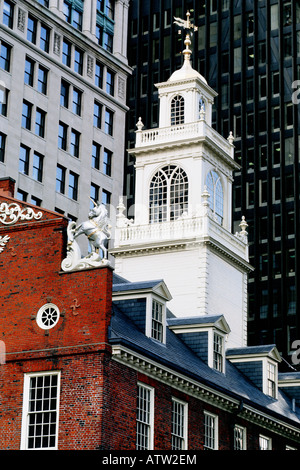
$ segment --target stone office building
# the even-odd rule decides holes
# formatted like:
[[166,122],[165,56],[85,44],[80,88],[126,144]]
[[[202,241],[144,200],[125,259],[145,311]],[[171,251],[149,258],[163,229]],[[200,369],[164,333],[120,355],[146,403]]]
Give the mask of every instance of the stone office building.
[[109,204],[115,204],[116,198],[122,193],[126,105],[126,83],[129,72],[126,55],[128,0],[100,0],[96,2],[76,0],[40,0],[22,1],[0,0],[0,46],[1,50],[0,69],[0,176],[11,176],[16,182],[17,198],[64,214],[71,219],[78,219],[86,213],[91,203],[90,198]]

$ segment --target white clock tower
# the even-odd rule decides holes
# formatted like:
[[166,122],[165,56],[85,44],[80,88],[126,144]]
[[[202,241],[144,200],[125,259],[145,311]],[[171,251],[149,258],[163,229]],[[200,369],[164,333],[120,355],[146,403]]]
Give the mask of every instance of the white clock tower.
[[[166,282],[172,296],[169,307],[173,314],[179,317],[210,315],[224,315],[231,329],[230,347],[246,346],[247,342],[247,274],[251,268],[248,261],[247,223],[241,222],[241,231],[236,234],[231,234],[232,220],[232,192],[233,170],[240,168],[234,160],[234,150],[232,133],[226,140],[212,128],[212,107],[216,92],[210,88],[206,81],[191,65],[190,37],[188,32],[185,41],[184,62],[181,68],[173,73],[168,81],[157,84],[160,102],[159,128],[144,131],[141,117],[137,123],[136,146],[128,152],[134,155],[136,162],[136,191],[134,213],[134,221],[128,220],[124,214],[125,208],[121,197],[118,209],[114,247],[110,252],[115,258],[115,272],[131,281],[162,279]],[[192,27],[188,14],[186,22],[181,20],[187,30]]]

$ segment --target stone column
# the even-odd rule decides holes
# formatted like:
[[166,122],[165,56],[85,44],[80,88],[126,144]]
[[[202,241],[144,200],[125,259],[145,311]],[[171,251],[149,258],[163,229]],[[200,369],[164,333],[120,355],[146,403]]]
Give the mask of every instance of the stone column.
[[128,16],[129,0],[116,0],[115,5],[115,17],[114,40],[113,53],[117,56],[123,61],[125,60],[127,64],[127,45],[128,23]]

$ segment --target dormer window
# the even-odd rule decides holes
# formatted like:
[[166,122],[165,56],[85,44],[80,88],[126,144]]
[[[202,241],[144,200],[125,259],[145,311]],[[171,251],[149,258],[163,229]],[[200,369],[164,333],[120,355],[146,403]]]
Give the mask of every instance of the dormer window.
[[216,221],[222,225],[223,221],[223,210],[224,200],[223,189],[220,177],[215,171],[210,171],[207,176],[206,183],[207,189],[210,195],[209,201],[210,207],[214,215]]
[[221,372],[223,372],[224,356],[224,337],[219,334],[215,332],[214,331],[213,348],[213,368]]
[[159,302],[154,299],[152,301],[152,319],[151,336],[152,338],[157,340],[161,342],[163,341],[163,305]]
[[184,99],[181,95],[177,95],[172,99],[171,104],[171,126],[183,124],[184,122]]
[[270,362],[268,362],[267,367],[267,394],[273,398],[276,398],[277,392],[277,385],[276,381],[277,373],[277,369],[276,365]]

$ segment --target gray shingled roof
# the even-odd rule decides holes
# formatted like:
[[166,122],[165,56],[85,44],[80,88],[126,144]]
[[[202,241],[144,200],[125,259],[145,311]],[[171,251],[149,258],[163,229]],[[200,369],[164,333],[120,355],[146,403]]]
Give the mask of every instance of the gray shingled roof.
[[[228,360],[226,360],[226,373],[224,374],[211,368],[207,365],[174,333],[167,328],[166,339],[166,344],[163,344],[153,339],[148,337],[115,305],[113,305],[113,314],[110,327],[110,342],[113,344],[120,344],[159,363],[180,373],[185,375],[189,378],[196,380],[201,384],[209,386],[236,399],[242,400],[246,403],[287,420],[297,425],[300,425],[300,411],[297,407],[294,413],[292,409],[292,400],[288,397],[279,389],[278,394],[278,399],[276,400],[266,395],[261,391],[247,378]],[[144,310],[141,315],[145,314]]]

